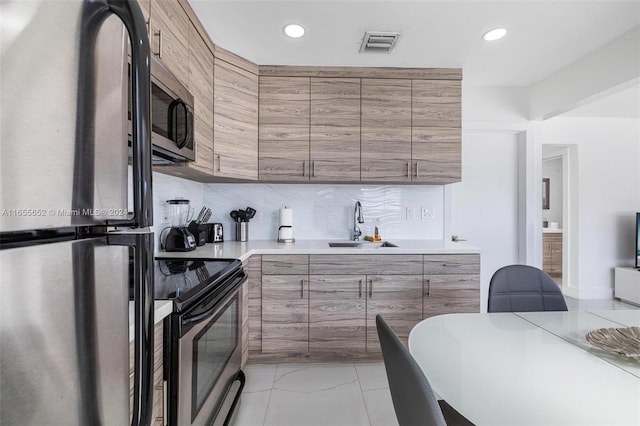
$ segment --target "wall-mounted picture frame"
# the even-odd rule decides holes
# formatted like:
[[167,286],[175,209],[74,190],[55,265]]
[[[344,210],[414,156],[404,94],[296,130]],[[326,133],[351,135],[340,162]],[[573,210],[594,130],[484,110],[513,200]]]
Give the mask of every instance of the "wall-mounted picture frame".
[[551,207],[549,207],[549,203],[550,179],[548,178],[543,178],[542,181],[542,208],[547,210]]

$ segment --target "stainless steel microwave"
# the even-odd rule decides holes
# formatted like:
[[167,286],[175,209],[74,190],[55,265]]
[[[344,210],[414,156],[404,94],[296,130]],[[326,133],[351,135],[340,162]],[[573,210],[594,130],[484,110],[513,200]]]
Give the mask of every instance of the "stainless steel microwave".
[[[194,127],[194,98],[187,88],[173,75],[161,61],[154,56],[151,56],[151,111],[153,158],[153,164],[163,164],[195,160]],[[131,123],[129,123],[129,136],[131,136]]]

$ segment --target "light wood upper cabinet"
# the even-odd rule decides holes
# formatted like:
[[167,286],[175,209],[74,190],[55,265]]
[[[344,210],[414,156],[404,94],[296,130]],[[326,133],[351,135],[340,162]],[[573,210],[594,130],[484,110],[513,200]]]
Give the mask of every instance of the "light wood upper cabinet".
[[192,167],[206,174],[213,174],[214,167],[213,146],[213,76],[214,62],[213,55],[204,41],[194,27],[190,25],[189,46],[189,89],[194,97],[194,108],[195,112],[194,125],[196,158],[194,162],[188,163],[188,167]]
[[443,184],[461,181],[461,81],[453,80],[412,80],[412,181],[436,184]]
[[259,124],[259,179],[274,181],[309,181],[309,128],[310,109],[310,79],[305,77],[260,77]]
[[310,180],[327,181],[360,181],[360,78],[311,78],[310,107],[310,157],[311,165]]
[[258,80],[257,75],[231,63],[220,59],[216,55],[214,74],[214,176],[219,177],[256,180],[258,176]]
[[361,181],[387,182],[411,182],[411,80],[403,79],[374,79],[362,78],[361,109]]
[[172,0],[151,0],[150,16],[149,20],[150,28],[149,35],[152,53],[159,57],[184,85],[188,87],[189,69],[189,20],[187,15],[178,1]]

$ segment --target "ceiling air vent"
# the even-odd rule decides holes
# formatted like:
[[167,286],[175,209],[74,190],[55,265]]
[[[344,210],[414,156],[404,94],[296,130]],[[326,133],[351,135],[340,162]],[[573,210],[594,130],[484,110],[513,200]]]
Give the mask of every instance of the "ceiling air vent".
[[400,33],[396,32],[367,31],[364,36],[362,44],[360,49],[360,53],[369,52],[390,53],[395,46],[400,37]]

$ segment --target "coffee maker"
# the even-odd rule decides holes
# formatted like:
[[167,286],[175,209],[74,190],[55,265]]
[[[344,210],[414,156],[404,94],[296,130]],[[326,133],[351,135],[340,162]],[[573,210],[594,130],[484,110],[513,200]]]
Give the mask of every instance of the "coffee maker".
[[[164,250],[170,252],[182,252],[191,251],[196,249],[196,241],[193,234],[189,231],[187,227],[192,215],[192,211],[189,200],[181,199],[166,200],[169,205],[169,215],[171,227],[164,229],[161,234],[161,240]],[[168,230],[163,240],[162,235]]]

